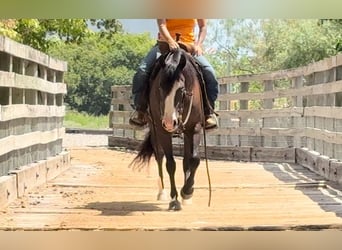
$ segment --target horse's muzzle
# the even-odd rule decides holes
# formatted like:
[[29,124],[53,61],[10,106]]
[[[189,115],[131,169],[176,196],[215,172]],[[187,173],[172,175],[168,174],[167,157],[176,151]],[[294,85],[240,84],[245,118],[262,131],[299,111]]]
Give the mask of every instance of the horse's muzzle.
[[163,118],[162,121],[162,126],[166,131],[171,133],[176,131],[178,128],[178,123],[179,123],[177,119],[171,119]]

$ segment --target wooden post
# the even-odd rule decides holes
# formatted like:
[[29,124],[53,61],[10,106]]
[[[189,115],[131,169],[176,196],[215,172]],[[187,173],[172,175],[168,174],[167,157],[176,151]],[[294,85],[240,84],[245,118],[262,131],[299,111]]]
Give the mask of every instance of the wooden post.
[[[303,76],[299,76],[299,77],[292,78],[292,88],[295,89],[299,89],[303,87],[304,81],[303,83],[304,79]],[[292,98],[292,102],[293,106],[298,107],[303,107],[303,96],[295,96],[293,97]]]
[[[219,94],[223,94],[230,93],[230,84],[228,83],[221,82],[219,86]],[[230,100],[225,100],[223,101],[219,101],[219,110],[221,111],[225,111],[230,110]],[[227,127],[227,126],[229,123],[229,118],[224,118],[218,117],[218,119],[219,127],[224,128],[222,127]],[[218,139],[218,144],[221,145],[227,145],[227,137],[230,135],[217,135]]]
[[[274,82],[271,80],[265,80],[264,83],[264,89],[265,93],[267,91],[273,91],[274,89]],[[266,109],[272,109],[273,107],[273,101],[275,100],[271,99],[264,99],[263,102],[263,108]]]
[[[248,136],[245,136],[239,135],[239,146],[249,146],[248,143]],[[240,93],[247,93],[249,90],[249,82],[241,82],[240,89]],[[248,100],[240,100],[240,110],[248,110]],[[239,126],[240,128],[245,127],[247,127],[248,119],[246,118],[241,118],[240,116]]]
[[[300,76],[292,78],[292,88],[295,89],[299,89],[303,87],[304,85],[304,78],[303,76]],[[292,99],[292,106],[295,107],[303,107],[304,103],[303,102],[303,96],[293,96]],[[307,118],[303,117],[294,117],[292,118],[293,122],[292,123],[294,127],[300,128],[302,126],[300,125],[306,124],[305,119]],[[300,136],[294,136],[293,140],[294,146],[299,148],[307,145],[302,145],[302,139],[304,139]]]
[[[240,94],[241,93],[245,93],[249,91],[249,82],[241,82]],[[248,110],[248,100],[240,100],[240,110]]]
[[[272,145],[272,136],[263,136],[262,139],[262,145],[260,146],[267,147],[271,147]],[[264,83],[264,91],[273,91],[274,89],[274,81],[270,80],[265,80]],[[272,99],[264,99],[263,102],[263,109],[272,109],[274,100]],[[262,120],[262,128],[269,127],[269,124],[272,124],[272,120],[273,122],[274,118],[265,118],[265,116]]]

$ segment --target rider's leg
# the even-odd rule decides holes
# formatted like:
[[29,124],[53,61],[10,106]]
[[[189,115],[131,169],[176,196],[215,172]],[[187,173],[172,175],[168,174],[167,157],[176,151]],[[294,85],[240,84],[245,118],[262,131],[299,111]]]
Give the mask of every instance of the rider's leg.
[[154,46],[142,61],[138,69],[133,78],[132,94],[133,104],[133,108],[137,111],[132,114],[129,120],[130,124],[140,126],[144,126],[147,122],[145,118],[147,107],[147,96],[145,96],[146,88],[148,86],[149,78],[156,60],[160,55],[159,51],[158,46]]
[[214,112],[215,104],[218,94],[218,81],[217,81],[215,76],[215,72],[213,68],[206,58],[203,56],[196,56],[195,58],[201,67],[202,72],[205,83],[205,88],[207,95],[209,103],[211,107],[205,107],[204,113],[205,111],[206,121],[205,128],[208,128],[206,129],[217,127],[217,119]]
[[135,74],[133,78],[132,95],[133,103],[132,107],[136,110],[132,114],[128,122],[132,125],[140,126],[144,126],[147,122],[145,118],[145,114],[147,107],[147,98],[144,98],[144,90],[148,83],[149,77],[149,75],[144,72],[139,68]]

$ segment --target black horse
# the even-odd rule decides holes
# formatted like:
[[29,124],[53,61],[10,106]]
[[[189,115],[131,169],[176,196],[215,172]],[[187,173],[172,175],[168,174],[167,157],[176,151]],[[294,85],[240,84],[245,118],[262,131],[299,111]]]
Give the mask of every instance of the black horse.
[[178,194],[175,182],[175,176],[176,164],[174,158],[173,151],[172,138],[175,133],[183,135],[184,141],[183,167],[184,175],[184,184],[180,192],[183,202],[190,202],[194,191],[194,180],[196,172],[200,162],[199,150],[200,138],[200,132],[202,131],[204,122],[203,101],[202,97],[203,85],[201,74],[192,56],[183,49],[179,49],[173,52],[169,52],[159,57],[152,73],[148,90],[149,122],[149,131],[141,146],[138,154],[131,163],[136,166],[141,166],[149,162],[153,154],[158,164],[159,175],[161,184],[160,196],[164,190],[162,162],[165,155],[166,161],[166,166],[170,179],[171,188],[169,210],[181,210],[181,205],[178,199]]

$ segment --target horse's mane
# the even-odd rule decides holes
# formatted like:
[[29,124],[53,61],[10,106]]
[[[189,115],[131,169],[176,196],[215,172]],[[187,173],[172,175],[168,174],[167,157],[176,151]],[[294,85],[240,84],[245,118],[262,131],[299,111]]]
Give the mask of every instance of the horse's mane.
[[165,66],[164,67],[165,78],[170,81],[174,81],[178,77],[180,72],[183,67],[182,68],[179,66],[181,62],[181,59],[185,60],[181,50],[179,49],[174,52],[172,54],[172,52],[167,54],[164,61]]
[[[169,52],[160,56],[157,61],[153,71],[151,75],[151,79],[154,80],[160,72],[161,82],[170,83],[174,82],[179,79],[181,73],[187,73],[182,69],[189,66],[186,62],[194,59],[187,52],[182,49],[178,49],[173,52]],[[189,74],[187,74],[189,77],[193,77],[194,72],[193,71]],[[171,89],[172,85],[173,84],[169,84],[164,87]],[[193,61],[192,63],[195,68],[195,64]]]

